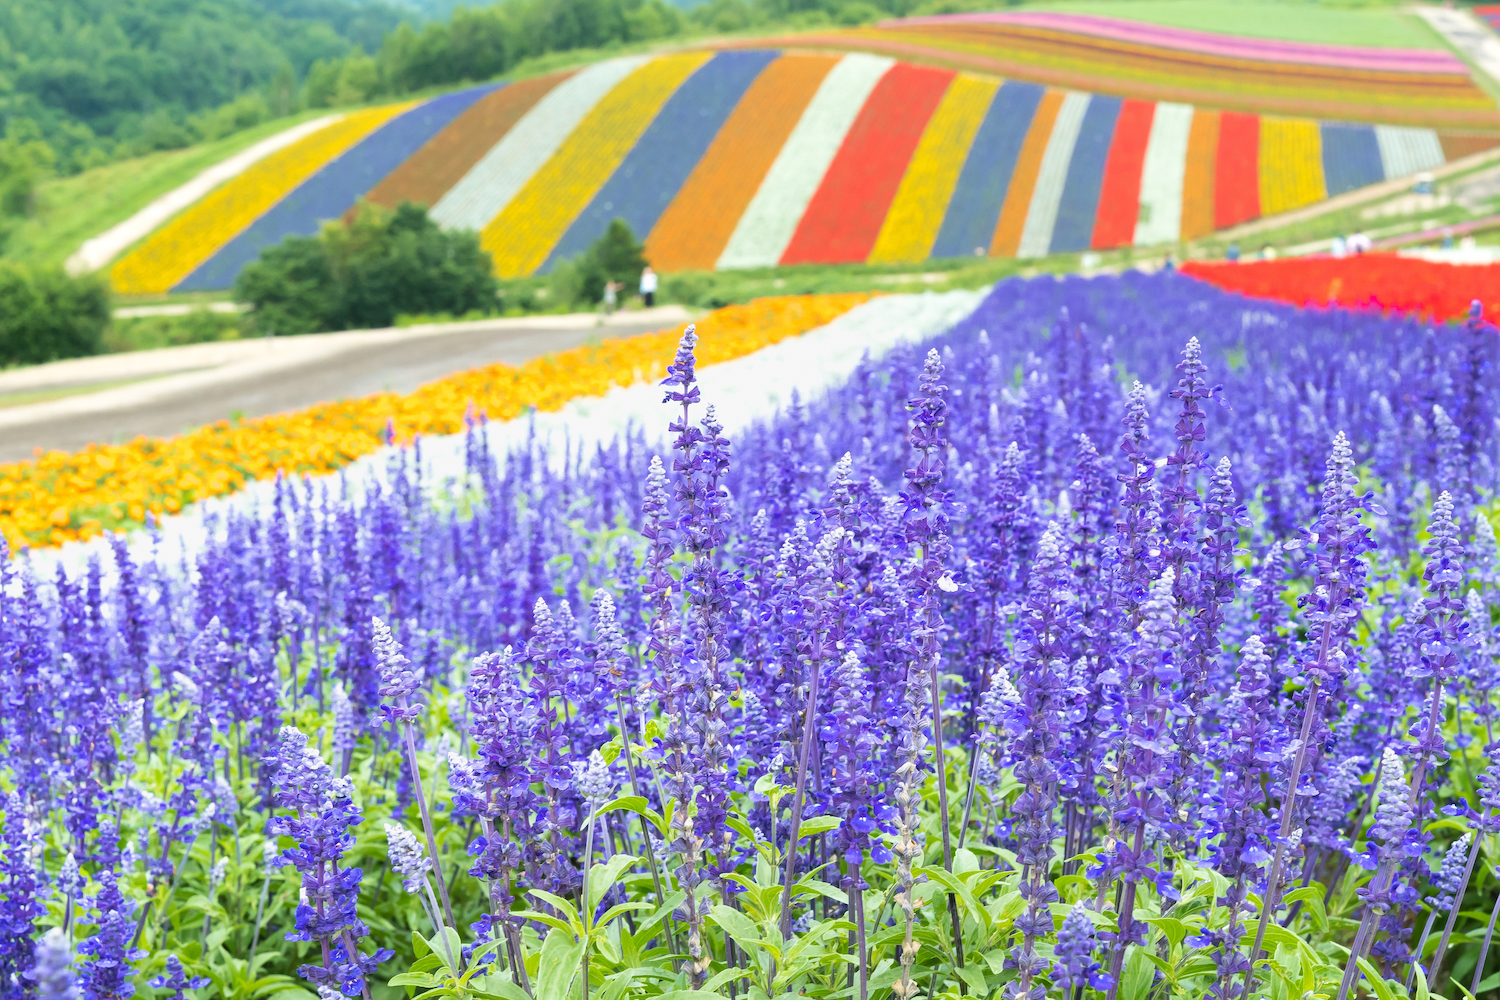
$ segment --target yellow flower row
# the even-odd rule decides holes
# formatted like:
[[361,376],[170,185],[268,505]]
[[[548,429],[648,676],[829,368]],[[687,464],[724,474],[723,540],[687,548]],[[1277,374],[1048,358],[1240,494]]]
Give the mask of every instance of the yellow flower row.
[[165,225],[115,265],[110,275],[116,292],[131,295],[160,294],[169,291],[308,178],[386,122],[413,106],[415,101],[352,113],[251,165]]
[[1322,159],[1322,141],[1319,123],[1311,120],[1263,117],[1261,121],[1259,159],[1259,190],[1261,215],[1268,216],[1298,208],[1326,199],[1327,195]]
[[868,259],[873,263],[918,262],[929,258],[969,151],[1000,84],[961,73],[955,77],[923,133]]
[[681,84],[713,55],[709,51],[662,56],[642,66],[609,92],[590,112],[549,159],[481,233],[481,246],[493,256],[496,272],[502,277],[526,276],[541,266],[577,216],[587,207]]
[[[139,438],[122,445],[92,445],[77,453],[49,452],[33,460],[0,466],[0,532],[11,547],[53,545],[143,523],[147,513],[174,513],[192,501],[237,491],[250,481],[271,478],[281,470],[290,474],[331,472],[380,447],[388,420],[399,438],[460,432],[470,407],[494,420],[513,419],[529,408],[554,411],[575,397],[602,395],[612,388],[663,377],[681,332],[676,328],[559,352],[516,367],[500,364],[466,371],[426,385],[408,395],[384,393],[233,424],[223,420],[172,439]],[[739,357],[827,323],[870,297],[864,294],[766,298],[716,311],[698,323],[700,364],[710,364]]]

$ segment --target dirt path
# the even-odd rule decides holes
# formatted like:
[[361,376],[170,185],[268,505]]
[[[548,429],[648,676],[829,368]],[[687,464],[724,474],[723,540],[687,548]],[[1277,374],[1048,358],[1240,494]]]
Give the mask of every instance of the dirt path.
[[48,400],[0,408],[0,463],[33,457],[36,448],[73,451],[93,442],[123,442],[138,435],[167,436],[229,417],[251,418],[300,408],[322,401],[356,397],[384,390],[407,393],[424,383],[469,368],[499,362],[515,364],[597,338],[627,336],[686,322],[687,314],[677,306],[617,315],[604,324],[594,315],[548,316],[200,345],[114,357],[89,358],[0,373],[0,396],[101,384],[113,386]]

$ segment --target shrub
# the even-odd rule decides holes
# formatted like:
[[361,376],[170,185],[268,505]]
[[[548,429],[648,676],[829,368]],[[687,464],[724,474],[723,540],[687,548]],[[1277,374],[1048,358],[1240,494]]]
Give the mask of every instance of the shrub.
[[495,310],[497,286],[488,255],[483,252],[474,233],[441,231],[420,206],[408,203],[391,212],[364,205],[349,222],[329,225],[316,237],[291,237],[262,253],[261,258],[243,271],[236,285],[236,298],[255,307],[250,321],[259,332],[276,335],[391,326],[400,314],[462,314]]
[[9,261],[0,261],[0,365],[31,364],[98,353],[103,332],[110,322],[110,300],[106,284],[97,276],[71,277],[58,268],[29,268]]

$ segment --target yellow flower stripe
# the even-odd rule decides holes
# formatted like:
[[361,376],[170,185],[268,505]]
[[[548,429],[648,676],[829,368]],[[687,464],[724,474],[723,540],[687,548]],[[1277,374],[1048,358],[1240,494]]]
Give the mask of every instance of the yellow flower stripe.
[[1327,192],[1322,162],[1321,133],[1318,122],[1311,120],[1262,117],[1259,152],[1259,188],[1261,215],[1267,216],[1294,209],[1325,199]]
[[919,262],[929,257],[972,143],[999,86],[999,81],[985,80],[962,73],[955,77],[926,127],[909,164],[868,259],[872,263]]
[[503,278],[529,274],[541,265],[571,224],[624,159],[661,108],[682,83],[714,54],[708,51],[673,55],[656,59],[631,74],[594,107],[552,157],[482,231],[481,244],[493,257],[496,272]]
[[384,123],[419,102],[408,102],[352,113],[260,161],[210,193],[160,229],[115,265],[110,275],[116,292],[132,295],[159,294],[167,292],[304,181]]
[[[92,445],[75,454],[51,451],[34,460],[0,465],[0,532],[11,547],[53,545],[143,523],[146,513],[173,513],[194,500],[235,492],[248,482],[288,474],[331,472],[380,447],[388,419],[400,438],[461,432],[469,407],[496,420],[513,419],[530,407],[553,412],[575,397],[602,395],[613,387],[662,378],[680,336],[679,327],[567,350],[514,367],[500,364],[470,370],[430,383],[407,395],[381,393],[234,424],[223,420],[171,439],[138,438],[122,445]],[[700,365],[730,360],[823,325],[871,297],[870,293],[761,299],[712,312],[698,323]]]

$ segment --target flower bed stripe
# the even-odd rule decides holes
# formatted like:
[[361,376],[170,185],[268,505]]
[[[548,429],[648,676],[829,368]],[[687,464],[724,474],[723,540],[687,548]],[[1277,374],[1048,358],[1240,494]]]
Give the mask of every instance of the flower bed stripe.
[[616,170],[669,99],[687,79],[712,57],[708,52],[692,52],[659,57],[636,71],[601,100],[555,153],[481,233],[481,246],[493,256],[496,272],[504,278],[533,273],[545,260],[553,247]]
[[573,73],[569,71],[504,85],[479,99],[373,188],[365,197],[371,202],[393,208],[405,200],[434,207],[474,166],[543,97]]
[[1074,150],[1091,101],[1090,95],[1070,92],[1064,96],[1045,150],[1040,161],[1037,177],[1015,255],[1024,258],[1045,256],[1050,250]]
[[1379,146],[1374,128],[1367,125],[1325,122],[1321,124],[1322,166],[1328,195],[1332,196],[1385,180]]
[[868,259],[872,262],[917,262],[930,257],[971,148],[1000,85],[961,73],[953,80],[922,135]]
[[1089,246],[1104,250],[1133,243],[1140,214],[1142,180],[1156,106],[1153,102],[1129,100],[1121,104],[1102,173],[1102,181]]
[[192,179],[155,199],[126,219],[100,234],[85,241],[66,261],[66,269],[73,274],[96,270],[105,266],[119,254],[146,237],[178,213],[191,206],[222,184],[241,174],[257,162],[328,126],[344,116],[333,114],[307,121],[266,138],[195,175]]
[[160,294],[168,291],[237,234],[245,229],[291,190],[384,123],[412,106],[408,103],[355,112],[261,160],[183,212],[115,265],[110,274],[115,290],[122,294]]
[[1431,74],[1362,70],[1208,56],[1015,25],[962,25],[932,28],[863,28],[787,37],[780,44],[855,49],[1058,87],[1149,100],[1178,102],[1255,113],[1490,130],[1500,127],[1500,110],[1466,73]]
[[970,147],[931,252],[936,257],[983,255],[988,252],[1020,152],[1045,89],[1033,84],[1005,81],[995,95]]
[[1215,229],[1217,151],[1221,126],[1221,113],[1197,109],[1193,113],[1184,165],[1181,240],[1191,240],[1206,235]]
[[1223,34],[1116,18],[1105,15],[1023,11],[1019,12],[958,13],[884,21],[879,27],[945,26],[967,24],[1022,25],[1201,54],[1267,61],[1287,61],[1333,67],[1417,73],[1462,73],[1467,68],[1450,52],[1437,48],[1393,48],[1301,42]]
[[838,57],[792,53],[775,60],[751,85],[645,240],[646,257],[660,271],[707,270],[713,269],[761,182]]
[[1075,252],[1088,249],[1096,223],[1096,215],[1101,195],[1104,173],[1122,104],[1121,98],[1094,94],[1088,101],[1066,169],[1065,182],[1060,196],[1048,252]]
[[[517,367],[497,363],[428,383],[408,395],[381,393],[237,423],[223,420],[170,439],[139,438],[121,445],[92,445],[75,454],[53,451],[33,460],[0,465],[0,531],[15,553],[21,546],[46,546],[97,536],[104,531],[141,525],[149,511],[159,518],[197,500],[237,492],[249,482],[274,478],[278,472],[316,474],[334,471],[383,446],[388,425],[399,439],[463,431],[471,414],[508,421],[530,410],[553,411],[580,396],[602,396],[614,387],[661,379],[682,331],[677,328],[602,342],[535,359]],[[873,296],[862,293],[768,298],[719,310],[698,321],[700,366],[738,358],[826,324]]]
[[1177,241],[1181,236],[1186,172],[1194,115],[1193,109],[1186,105],[1164,102],[1156,105],[1143,161],[1138,214],[1130,241],[1137,246]]
[[1064,92],[1048,89],[1038,103],[1021,146],[990,245],[989,257],[1015,257],[1019,247],[1045,154],[1065,98]]
[[1308,120],[1268,118],[1262,118],[1259,151],[1259,197],[1261,214],[1272,215],[1298,208],[1326,198],[1327,193],[1322,164],[1321,134],[1318,123]]
[[1471,265],[1439,263],[1384,253],[1369,253],[1340,259],[1326,256],[1288,258],[1232,264],[1213,261],[1187,261],[1182,266],[1183,273],[1229,291],[1301,306],[1331,306],[1411,313],[1429,320],[1446,321],[1466,318],[1473,300],[1488,303],[1500,300],[1500,264]]
[[1442,145],[1436,133],[1432,129],[1382,125],[1376,125],[1375,133],[1385,179],[1391,179],[1408,176],[1441,165],[1446,159]]
[[371,189],[475,101],[495,90],[491,85],[445,94],[391,119],[287,194],[284,198],[175,286],[174,291],[193,291],[231,288],[242,269],[258,257],[261,251],[291,235],[315,235],[321,222],[338,218],[354,207],[359,197]]
[[631,56],[591,65],[548,90],[431,209],[432,218],[445,228],[482,230],[513,198],[560,147],[601,100],[624,79],[649,62],[649,56]]
[[1220,121],[1215,174],[1215,203],[1214,220],[1216,228],[1225,228],[1257,217],[1261,214],[1260,201],[1259,174],[1261,130],[1259,116],[1225,111]]
[[623,218],[637,234],[649,233],[754,80],[780,54],[766,49],[719,52],[693,74],[672,95],[613,174],[553,248],[542,269],[583,252],[604,233],[614,218]]
[[873,90],[828,169],[781,258],[782,264],[860,262],[869,256],[915,150],[929,122],[955,76],[954,72],[902,63],[888,71]]
[[721,268],[759,267],[777,264],[796,231],[797,225],[872,91],[896,62],[888,58],[856,53],[843,57],[826,77],[779,152],[735,228],[716,264]]

